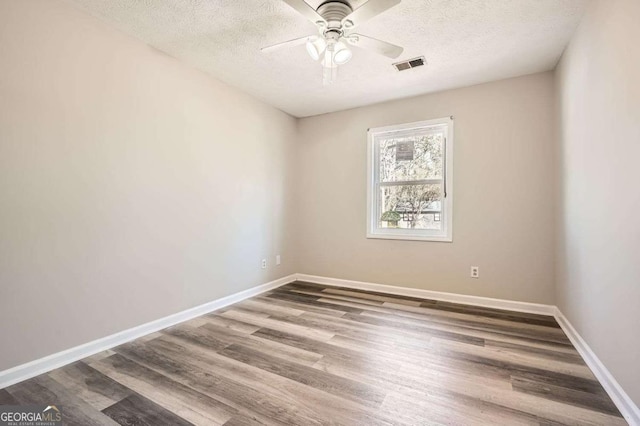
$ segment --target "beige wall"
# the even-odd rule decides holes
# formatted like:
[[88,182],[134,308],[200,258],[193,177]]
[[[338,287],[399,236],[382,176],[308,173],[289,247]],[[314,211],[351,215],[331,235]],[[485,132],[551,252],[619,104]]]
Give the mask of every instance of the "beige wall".
[[[57,0],[0,1],[0,370],[11,367],[295,272],[291,233],[284,231],[292,208],[291,189],[296,120],[164,55]],[[282,254],[283,266],[273,267],[273,255]],[[260,268],[260,259],[269,258],[270,266],[265,273]]]
[[[317,275],[442,291],[532,302],[553,303],[554,299],[554,122],[554,90],[552,73],[544,73],[303,119],[299,123],[298,174],[296,212],[300,272]],[[455,115],[453,243],[366,239],[366,149],[368,128],[450,116]],[[470,265],[480,266],[480,279],[469,279]]]
[[559,307],[629,395],[640,405],[640,124],[640,0],[613,0],[593,3],[564,55],[557,73],[561,120],[559,246],[558,253],[557,300]]

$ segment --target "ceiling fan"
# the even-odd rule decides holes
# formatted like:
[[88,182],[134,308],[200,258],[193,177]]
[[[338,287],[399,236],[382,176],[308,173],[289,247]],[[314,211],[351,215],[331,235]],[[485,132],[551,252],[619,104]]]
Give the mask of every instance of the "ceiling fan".
[[325,85],[332,83],[337,76],[337,67],[346,63],[351,59],[352,53],[348,45],[370,50],[390,58],[397,58],[403,51],[402,47],[354,32],[354,28],[401,2],[401,0],[369,0],[363,5],[355,10],[345,1],[330,0],[323,3],[315,10],[303,0],[282,0],[316,25],[318,29],[318,35],[309,35],[262,48],[262,52],[270,52],[280,49],[305,44],[309,54],[315,61],[321,61],[323,68],[323,81]]

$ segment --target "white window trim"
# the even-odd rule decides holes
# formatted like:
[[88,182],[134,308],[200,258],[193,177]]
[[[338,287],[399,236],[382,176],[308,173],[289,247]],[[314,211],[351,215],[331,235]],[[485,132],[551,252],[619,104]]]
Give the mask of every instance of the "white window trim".
[[[454,139],[453,126],[453,117],[448,117],[437,119],[368,129],[367,169],[367,238],[376,239],[385,239],[408,240],[444,242],[452,242],[453,208],[453,143]],[[447,132],[445,144],[445,173],[444,177],[446,196],[443,200],[441,216],[444,220],[444,229],[436,234],[430,230],[400,229],[378,229],[378,220],[374,212],[377,208],[378,202],[377,197],[379,197],[376,184],[377,178],[373,175],[378,173],[375,166],[376,159],[374,143],[376,135],[391,132],[395,133],[399,131],[436,126],[447,124]]]

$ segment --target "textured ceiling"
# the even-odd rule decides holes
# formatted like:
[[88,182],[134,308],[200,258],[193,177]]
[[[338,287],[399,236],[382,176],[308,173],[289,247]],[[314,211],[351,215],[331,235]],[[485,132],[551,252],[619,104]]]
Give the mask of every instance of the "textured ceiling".
[[[553,69],[579,22],[588,0],[404,0],[398,5],[358,27],[358,32],[403,46],[405,50],[400,58],[392,60],[367,51],[354,49],[353,60],[339,68],[337,81],[330,86],[322,86],[321,67],[308,56],[303,46],[265,54],[260,51],[261,47],[314,33],[316,27],[280,0],[71,0],[76,4],[115,27],[144,41],[150,45],[207,72],[227,83],[241,89],[294,116],[301,117],[336,111],[383,101]],[[390,65],[394,62],[425,55],[428,65],[399,73]],[[363,4],[366,0],[351,0],[353,8]],[[307,0],[310,5],[317,7],[321,0]]]

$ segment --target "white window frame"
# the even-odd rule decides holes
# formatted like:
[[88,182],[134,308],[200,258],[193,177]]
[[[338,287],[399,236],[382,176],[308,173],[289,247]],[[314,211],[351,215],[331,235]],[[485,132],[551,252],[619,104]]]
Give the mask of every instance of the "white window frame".
[[[367,170],[367,238],[380,239],[413,240],[423,241],[452,242],[453,210],[453,117],[448,117],[437,119],[368,129]],[[378,227],[380,189],[378,155],[375,142],[377,138],[389,133],[408,132],[415,131],[443,125],[447,125],[447,129],[444,147],[444,174],[443,179],[437,179],[438,183],[443,180],[444,190],[445,195],[441,204],[441,220],[443,224],[443,230],[438,230],[383,228]],[[429,183],[430,180],[418,181],[424,183]]]

